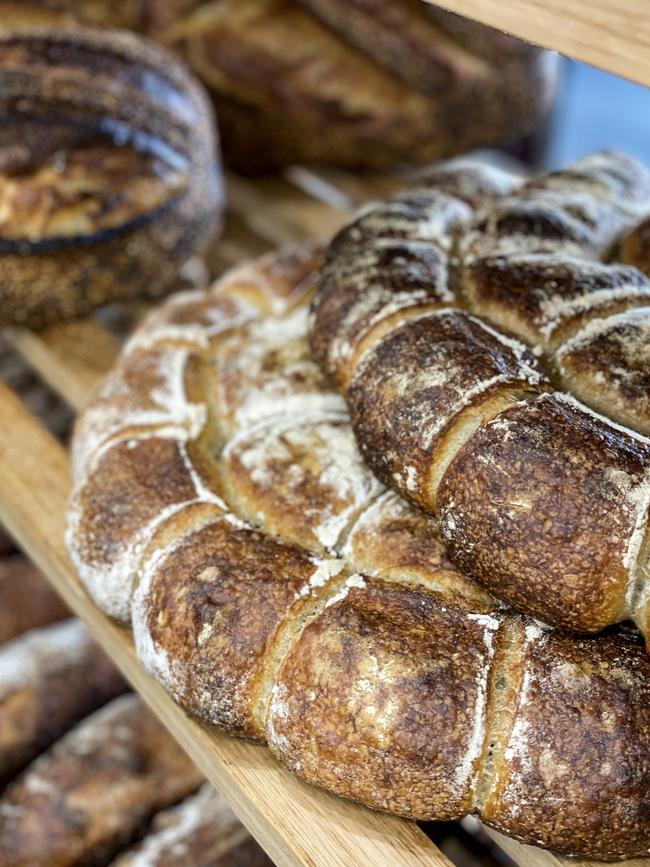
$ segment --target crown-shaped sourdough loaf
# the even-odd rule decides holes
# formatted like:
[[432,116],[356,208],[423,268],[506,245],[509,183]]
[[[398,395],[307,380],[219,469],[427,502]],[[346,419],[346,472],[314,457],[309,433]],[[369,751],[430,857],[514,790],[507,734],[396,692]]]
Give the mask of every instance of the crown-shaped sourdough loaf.
[[[457,818],[471,811],[509,834],[572,854],[604,858],[641,855],[650,845],[647,817],[650,794],[650,659],[636,638],[619,634],[597,639],[569,637],[507,610],[448,562],[433,519],[384,487],[370,473],[357,450],[344,403],[327,384],[307,345],[307,308],[323,253],[315,250],[275,254],[229,273],[213,290],[176,296],[147,319],[78,423],[73,445],[74,491],[69,514],[68,547],[85,586],[107,614],[132,623],[139,658],[186,710],[232,734],[267,742],[277,757],[303,779],[375,808],[421,819]],[[518,369],[537,377],[535,358],[517,348]],[[457,204],[455,221],[470,213],[465,205]],[[493,182],[480,173],[467,184]]]
[[554,625],[588,633],[629,618],[650,636],[648,514],[650,499],[650,280],[636,267],[616,261],[620,242],[627,262],[647,263],[647,224],[634,225],[650,207],[650,173],[641,165],[622,155],[607,153],[589,156],[570,167],[509,188],[506,179],[487,183],[488,171],[442,168],[396,199],[369,206],[331,242],[316,298],[311,339],[315,355],[344,393],[362,455],[380,480],[438,518],[452,562],[507,602]]

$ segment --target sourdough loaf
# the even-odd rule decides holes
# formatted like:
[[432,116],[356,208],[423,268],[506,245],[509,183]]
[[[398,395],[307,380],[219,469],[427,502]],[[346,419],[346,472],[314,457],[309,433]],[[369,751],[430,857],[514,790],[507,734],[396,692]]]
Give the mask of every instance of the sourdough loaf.
[[177,284],[179,273],[192,257],[203,250],[218,226],[222,205],[221,183],[211,106],[200,86],[170,53],[132,34],[59,22],[59,26],[45,26],[31,7],[9,14],[2,10],[0,25],[0,215],[0,260],[4,272],[0,300],[0,324],[18,323],[39,327],[49,322],[81,315],[106,302],[142,295],[161,295]]
[[126,684],[115,668],[79,621],[71,619],[49,626],[32,630],[0,647],[0,784],[4,784],[23,767],[70,728],[74,723],[126,690]]
[[143,831],[154,813],[175,803],[198,788],[203,778],[153,715],[149,714],[138,697],[128,695],[115,700],[80,723],[30,766],[22,776],[12,783],[0,800],[0,863],[5,867],[66,867],[75,865],[107,863],[115,853]]
[[555,87],[555,61],[548,53],[478,25],[472,26],[447,13],[434,13],[422,0],[394,3],[383,0],[344,2],[338,0],[217,0],[213,2],[149,0],[117,3],[94,0],[68,0],[67,6],[88,20],[137,27],[177,50],[208,88],[216,104],[226,160],[241,171],[261,171],[298,161],[378,169],[405,162],[420,162],[521,137],[545,114]]
[[[650,279],[637,268],[616,261],[616,246],[650,206],[650,173],[641,165],[621,155],[606,153],[588,156],[562,172],[553,172],[508,190],[497,175],[491,190],[457,165],[429,174],[426,187],[408,191],[391,201],[369,206],[332,242],[315,301],[312,346],[318,360],[344,392],[362,454],[380,480],[438,518],[451,560],[505,601],[551,624],[590,633],[625,619],[634,619],[650,641],[647,521],[650,502],[650,412],[647,387],[650,322]],[[640,246],[641,226],[623,246],[629,260]]]
[[[117,365],[77,424],[73,447],[74,490],[69,513],[67,544],[82,581],[105,612],[132,624],[139,658],[180,704],[203,721],[237,735],[267,742],[277,757],[303,779],[370,806],[419,819],[453,819],[472,812],[508,834],[570,854],[610,860],[644,854],[650,846],[650,658],[634,635],[614,634],[600,638],[573,638],[506,610],[454,567],[445,555],[435,520],[378,483],[360,458],[343,401],[332,393],[307,344],[307,306],[322,253],[308,250],[275,254],[231,272],[211,290],[176,296],[149,317],[131,339]],[[538,362],[513,340],[508,347],[516,359],[501,366],[527,389]],[[464,186],[468,200],[479,187],[508,185],[477,172]],[[424,240],[431,238],[438,221],[416,218]],[[485,334],[487,359],[496,337],[468,326],[468,333]],[[455,221],[468,210],[454,202]]]

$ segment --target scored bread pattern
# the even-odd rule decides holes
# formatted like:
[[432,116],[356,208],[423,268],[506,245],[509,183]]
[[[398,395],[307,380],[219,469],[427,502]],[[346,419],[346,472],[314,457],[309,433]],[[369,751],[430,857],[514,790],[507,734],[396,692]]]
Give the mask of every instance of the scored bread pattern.
[[[423,177],[418,188],[365,208],[330,244],[313,307],[311,343],[316,358],[344,393],[362,456],[382,482],[439,519],[441,531],[454,564],[508,603],[551,624],[581,632],[595,632],[626,619],[633,619],[650,642],[650,597],[648,519],[650,507],[650,279],[641,271],[646,223],[633,227],[650,207],[650,172],[622,154],[605,153],[587,156],[567,169],[508,186],[494,170],[446,166]],[[621,248],[628,264],[607,261],[619,255]],[[429,212],[437,235],[426,229]]]
[[[77,426],[73,445],[74,487],[68,519],[68,547],[82,581],[107,614],[132,623],[137,651],[143,664],[189,712],[236,735],[267,742],[274,754],[303,779],[376,808],[416,818],[456,818],[472,811],[509,834],[572,854],[606,858],[643,855],[650,846],[646,817],[650,787],[650,660],[636,639],[619,633],[600,640],[569,638],[508,611],[448,562],[433,520],[378,483],[364,465],[352,437],[344,404],[333,394],[308,351],[306,314],[323,252],[304,250],[273,254],[225,276],[213,289],[172,298],[145,321]],[[533,362],[522,356],[513,368],[534,371]]]

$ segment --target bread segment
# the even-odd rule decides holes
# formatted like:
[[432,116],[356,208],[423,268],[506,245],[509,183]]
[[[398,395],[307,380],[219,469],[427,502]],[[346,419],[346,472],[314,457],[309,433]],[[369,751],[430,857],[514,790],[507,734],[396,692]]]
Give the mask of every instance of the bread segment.
[[639,656],[634,642],[620,635],[593,639],[578,639],[544,629],[530,622],[525,626],[521,687],[514,701],[514,723],[496,762],[493,787],[480,812],[486,823],[527,840],[551,835],[560,851],[588,847],[594,859],[616,860],[624,858],[629,851],[643,852],[646,818],[642,788],[648,785],[648,753],[638,747],[645,742],[650,725],[650,657]]
[[524,393],[546,385],[545,378],[534,356],[521,344],[496,332],[482,320],[457,310],[442,310],[407,322],[387,337],[368,353],[357,370],[346,395],[355,432],[364,458],[381,480],[418,505],[432,510],[435,506],[436,462],[445,459],[446,441],[467,414],[480,414],[484,404],[488,413],[496,400],[507,404],[509,395]]
[[299,776],[347,797],[387,811],[422,819],[435,815],[441,819],[456,819],[473,809],[478,765],[484,739],[488,682],[495,636],[501,621],[487,615],[469,614],[441,606],[433,594],[370,580],[353,584],[305,628],[281,666],[272,694],[267,736],[272,750]]
[[454,562],[512,605],[564,627],[578,631],[598,631],[629,616],[628,595],[646,525],[650,498],[650,445],[582,408],[576,401],[557,395],[544,395],[528,403],[516,405],[483,426],[460,451],[446,473],[438,493],[442,533],[454,554]]

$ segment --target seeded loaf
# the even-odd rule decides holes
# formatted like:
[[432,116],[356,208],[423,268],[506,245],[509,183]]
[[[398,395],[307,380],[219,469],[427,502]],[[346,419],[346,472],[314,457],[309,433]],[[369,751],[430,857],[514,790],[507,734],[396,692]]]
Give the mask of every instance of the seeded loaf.
[[144,295],[158,296],[178,285],[179,275],[193,257],[202,252],[218,228],[224,200],[211,106],[201,87],[171,53],[130,33],[80,26],[64,17],[47,25],[38,9],[27,4],[12,13],[0,3],[0,222],[0,260],[3,278],[0,288],[0,323],[36,326],[85,314],[102,303]]

